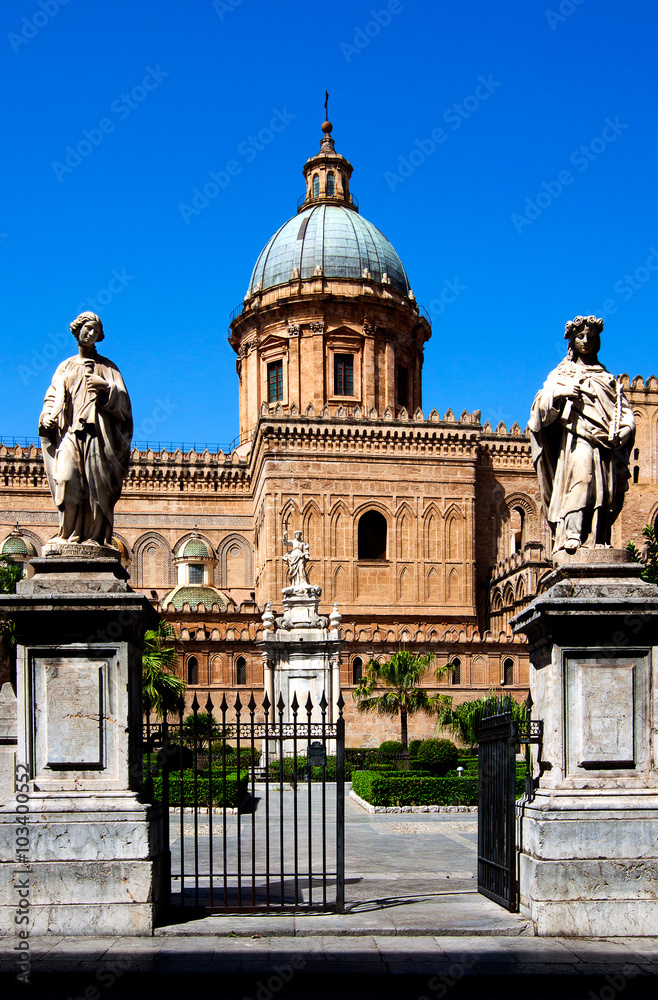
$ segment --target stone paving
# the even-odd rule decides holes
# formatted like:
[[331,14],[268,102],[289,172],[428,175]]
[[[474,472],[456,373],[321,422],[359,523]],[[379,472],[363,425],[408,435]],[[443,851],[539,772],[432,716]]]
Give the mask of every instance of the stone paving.
[[[199,984],[205,975],[211,984],[222,983],[222,997],[228,1000],[266,1000],[332,996],[340,988],[341,1000],[359,996],[419,1000],[449,995],[451,999],[467,995],[467,984],[498,983],[491,997],[507,996],[521,975],[534,1000],[554,995],[558,978],[561,1000],[568,996],[594,1000],[657,995],[658,939],[617,938],[608,940],[536,938],[524,917],[509,913],[475,891],[476,818],[474,814],[368,814],[348,798],[346,802],[346,913],[211,915],[192,920],[192,913],[156,930],[152,938],[34,938],[30,943],[34,982],[47,982],[49,1000],[99,999],[110,985],[121,985],[122,1000],[145,995],[157,980],[157,996],[180,995],[180,976]],[[0,937],[1,996],[14,996],[4,988],[16,971],[15,937]],[[275,969],[285,969],[278,989],[257,988],[278,975]],[[203,993],[196,996],[218,996],[216,984]]]
[[[474,891],[477,843],[477,815],[472,813],[369,814],[347,796],[345,807],[345,842],[346,900],[348,906],[380,900]],[[226,825],[216,816],[212,822],[212,854],[214,863],[216,895],[215,904],[223,902],[222,867],[225,850],[228,870],[237,872],[237,824],[241,827],[242,879],[243,900],[251,897],[251,878],[252,843],[257,871],[265,872],[265,823],[264,784],[257,787],[257,808],[253,814],[226,817]],[[274,872],[280,862],[279,809],[283,809],[285,869],[289,874],[293,868],[292,833],[293,790],[287,784],[279,794],[274,785],[270,795],[270,861]],[[308,786],[300,784],[297,796],[299,869],[308,871]],[[314,872],[322,872],[321,801],[319,784],[312,787],[311,820],[311,852]],[[194,879],[188,874],[194,872],[194,819],[187,814],[184,818],[185,872],[185,902],[194,902]],[[329,870],[335,866],[335,786],[328,785],[326,799],[326,851]],[[180,889],[181,842],[179,817],[172,815],[171,836],[173,887],[177,902]],[[208,817],[200,813],[198,821],[198,871],[204,874],[209,870],[210,845]],[[284,895],[287,902],[294,901],[294,880],[288,876],[285,880]],[[201,904],[208,903],[208,879],[202,876],[199,880]],[[263,900],[265,879],[260,876],[255,885],[256,900]],[[280,898],[279,879],[271,878],[271,897]],[[236,878],[229,885],[229,898],[236,899]],[[306,879],[298,884],[302,900],[306,898]],[[333,900],[334,880],[328,887],[328,899]],[[317,900],[318,883],[316,879],[314,895]]]

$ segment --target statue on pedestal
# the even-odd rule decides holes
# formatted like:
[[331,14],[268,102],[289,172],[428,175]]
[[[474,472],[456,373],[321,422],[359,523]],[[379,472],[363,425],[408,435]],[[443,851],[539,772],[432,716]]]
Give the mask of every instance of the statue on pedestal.
[[610,546],[611,528],[622,507],[629,480],[629,461],[635,435],[634,415],[619,383],[598,361],[603,321],[593,316],[578,316],[566,324],[565,338],[569,341],[568,355],[548,376],[543,388],[534,400],[529,423],[533,461],[538,477],[544,511],[553,535],[553,555],[564,553],[571,555],[581,547]]
[[[306,569],[306,563],[310,560],[309,547],[308,543],[303,541],[301,531],[294,531],[292,542],[288,538],[287,531],[284,531],[283,538],[284,552],[283,560],[287,563],[291,592],[297,594],[304,594],[311,588]],[[292,547],[290,552],[285,551],[288,546]]]
[[120,372],[113,362],[97,353],[96,344],[104,338],[102,323],[96,313],[84,312],[71,323],[70,328],[79,345],[78,354],[67,359],[58,366],[46,395],[39,425],[44,462],[52,495],[59,514],[59,529],[54,541],[110,545],[112,537],[114,508],[120,496],[130,457],[132,422],[130,400]]

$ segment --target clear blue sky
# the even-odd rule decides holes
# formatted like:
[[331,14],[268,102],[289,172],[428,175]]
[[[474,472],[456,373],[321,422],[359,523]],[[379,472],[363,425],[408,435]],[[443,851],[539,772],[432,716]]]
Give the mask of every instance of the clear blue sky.
[[[546,374],[564,354],[563,323],[578,313],[607,313],[601,359],[613,372],[658,373],[655,345],[658,287],[656,40],[656,0],[452,0],[335,0],[330,4],[252,0],[114,0],[110,5],[74,0],[4,0],[0,14],[4,199],[0,211],[3,391],[0,433],[32,436],[51,372],[75,348],[67,324],[95,298],[107,332],[103,350],[121,367],[132,397],[138,439],[227,443],[237,432],[237,375],[227,336],[229,314],[246,292],[252,266],[269,236],[292,214],[303,188],[302,163],[318,149],[326,87],[337,148],[354,163],[353,187],[364,215],[386,234],[403,260],[418,300],[434,315],[433,336],[426,350],[423,409],[481,409],[484,420],[526,423],[531,400]],[[196,216],[180,210],[215,173],[227,184]],[[277,133],[265,131],[278,111]]]

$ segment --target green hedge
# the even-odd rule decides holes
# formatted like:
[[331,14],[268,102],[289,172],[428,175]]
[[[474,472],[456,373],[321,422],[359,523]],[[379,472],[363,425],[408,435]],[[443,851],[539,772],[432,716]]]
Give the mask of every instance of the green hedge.
[[476,778],[467,778],[431,777],[411,772],[397,772],[393,775],[362,771],[353,773],[352,784],[354,792],[372,805],[381,806],[426,805],[478,805],[478,783]]
[[[307,756],[298,755],[296,759],[296,773],[298,781],[306,781],[308,772]],[[283,780],[289,782],[295,778],[295,759],[287,756],[283,761]],[[327,756],[326,761],[326,781],[336,781],[336,756]],[[281,773],[279,760],[275,760],[268,765],[269,779],[273,781],[280,781]],[[311,780],[315,782],[322,780],[322,766],[312,766]],[[345,760],[345,779],[350,780],[355,766],[351,763]]]
[[[213,769],[212,791],[213,799],[213,806],[237,807],[244,799],[248,791],[249,775],[247,771],[242,771],[238,779],[237,771],[227,772],[226,779],[226,798],[223,797],[223,787],[222,772]],[[195,806],[195,779],[193,770],[183,771],[182,793],[183,792],[183,806]],[[197,775],[196,784],[196,802],[199,807],[207,807],[209,803],[209,778],[206,771],[206,776]],[[180,772],[171,772],[169,779],[169,803],[173,808],[181,805],[181,787]],[[154,799],[157,803],[162,801],[162,790],[163,778],[161,774],[153,777]]]
[[[526,764],[525,759],[516,758],[515,767],[516,776],[515,781],[516,797],[518,798],[525,793]],[[478,762],[477,758],[460,758],[457,766],[464,767],[464,778],[478,778]],[[458,777],[456,770],[448,772],[448,777]]]

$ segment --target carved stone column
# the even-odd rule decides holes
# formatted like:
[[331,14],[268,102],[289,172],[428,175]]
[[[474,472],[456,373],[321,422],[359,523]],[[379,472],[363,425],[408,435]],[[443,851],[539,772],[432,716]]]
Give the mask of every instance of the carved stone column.
[[[158,617],[146,597],[129,589],[117,550],[99,546],[59,544],[44,558],[32,560],[35,576],[19,583],[16,594],[0,597],[0,612],[16,622],[18,699],[17,780],[14,796],[0,809],[1,905],[5,927],[13,927],[19,885],[27,886],[31,934],[150,934],[167,892],[169,846],[163,843],[160,809],[145,802],[142,795],[141,639],[146,628],[155,626]],[[20,815],[25,818],[27,834],[17,852],[16,824]]]
[[544,744],[534,774],[541,773],[534,797],[520,804],[520,849],[519,884],[521,911],[532,918],[538,935],[590,936],[653,935],[658,924],[658,790],[657,753],[658,683],[658,589],[638,579],[642,567],[628,562],[625,550],[582,548],[545,581],[543,592],[516,618],[513,628],[529,637],[533,718],[544,721]]

